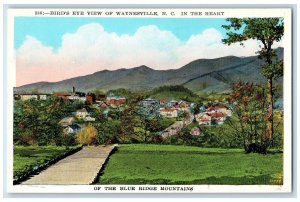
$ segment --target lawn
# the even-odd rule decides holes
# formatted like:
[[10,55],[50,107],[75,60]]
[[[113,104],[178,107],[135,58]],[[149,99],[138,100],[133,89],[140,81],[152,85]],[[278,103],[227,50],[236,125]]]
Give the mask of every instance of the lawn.
[[67,150],[65,146],[14,146],[14,153],[13,166],[14,170],[13,174],[15,179],[16,177],[24,174],[33,168],[47,162],[48,161],[60,155],[61,155],[70,150],[77,148],[78,146],[69,147]]
[[245,154],[242,149],[231,149],[203,148],[188,146],[160,145],[149,145],[138,144],[134,145],[119,145],[117,150],[110,158],[103,172],[99,178],[99,184],[228,184],[232,185],[253,184],[282,184],[281,178],[283,170],[283,154],[275,151],[267,155],[255,154]]

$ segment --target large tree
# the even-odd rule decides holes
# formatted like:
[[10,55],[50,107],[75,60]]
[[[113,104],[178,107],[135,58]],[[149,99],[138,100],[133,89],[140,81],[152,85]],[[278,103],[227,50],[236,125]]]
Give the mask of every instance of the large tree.
[[266,111],[265,90],[261,85],[257,85],[250,83],[236,82],[232,87],[232,91],[229,97],[228,96],[228,101],[236,107],[233,108],[234,116],[227,120],[227,124],[231,126],[234,130],[236,137],[243,137],[243,145],[246,152],[248,153],[252,152],[265,153],[267,152],[267,148],[262,145],[265,145],[263,138],[266,131],[266,126],[265,121],[266,117],[264,115]]
[[242,46],[244,42],[251,39],[259,41],[261,43],[258,57],[264,61],[263,65],[261,67],[262,75],[266,77],[267,81],[267,97],[266,124],[267,130],[263,137],[265,143],[264,147],[268,147],[273,137],[273,94],[274,96],[273,87],[273,80],[278,78],[283,75],[283,61],[279,60],[276,52],[273,47],[274,43],[279,41],[282,39],[284,32],[284,23],[282,18],[228,18],[227,20],[230,24],[221,26],[227,30],[227,38],[223,39],[223,43],[230,45],[239,41]]

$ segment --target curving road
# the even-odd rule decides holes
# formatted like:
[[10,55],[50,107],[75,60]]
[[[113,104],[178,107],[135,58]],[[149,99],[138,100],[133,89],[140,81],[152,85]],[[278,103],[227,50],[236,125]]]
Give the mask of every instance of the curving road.
[[167,139],[165,138],[175,135],[183,128],[191,123],[192,123],[193,119],[194,119],[194,115],[193,114],[189,112],[186,118],[182,121],[177,121],[173,124],[164,130],[162,134],[161,135],[163,139]]

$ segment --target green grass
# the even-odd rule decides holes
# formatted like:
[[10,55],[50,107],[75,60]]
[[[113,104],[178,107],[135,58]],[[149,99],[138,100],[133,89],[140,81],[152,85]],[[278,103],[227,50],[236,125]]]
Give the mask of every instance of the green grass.
[[119,145],[117,150],[110,158],[104,172],[99,179],[99,184],[229,184],[233,185],[250,184],[278,184],[282,183],[281,179],[283,168],[283,154],[274,152],[266,155],[256,154],[245,154],[242,149],[231,149],[203,148],[188,146],[160,145]]
[[62,154],[69,150],[77,148],[79,146],[73,146],[66,149],[66,147],[62,146],[14,146],[14,157],[13,161],[14,177],[24,174],[33,168],[33,167],[38,166]]

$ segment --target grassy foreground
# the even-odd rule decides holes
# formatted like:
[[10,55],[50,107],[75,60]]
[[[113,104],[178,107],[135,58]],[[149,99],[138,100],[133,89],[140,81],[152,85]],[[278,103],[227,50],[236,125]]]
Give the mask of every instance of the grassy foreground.
[[283,154],[274,152],[267,155],[255,154],[245,154],[242,149],[231,149],[203,148],[188,146],[158,145],[146,145],[141,144],[137,145],[119,145],[117,151],[110,158],[104,172],[99,179],[99,184],[228,184],[232,185],[270,184],[282,184],[281,178],[283,170]]
[[20,175],[27,172],[33,168],[33,167],[38,166],[68,151],[69,150],[76,148],[76,146],[72,147],[69,147],[67,150],[65,146],[14,146],[14,157],[13,161],[14,177],[15,179],[15,176]]

